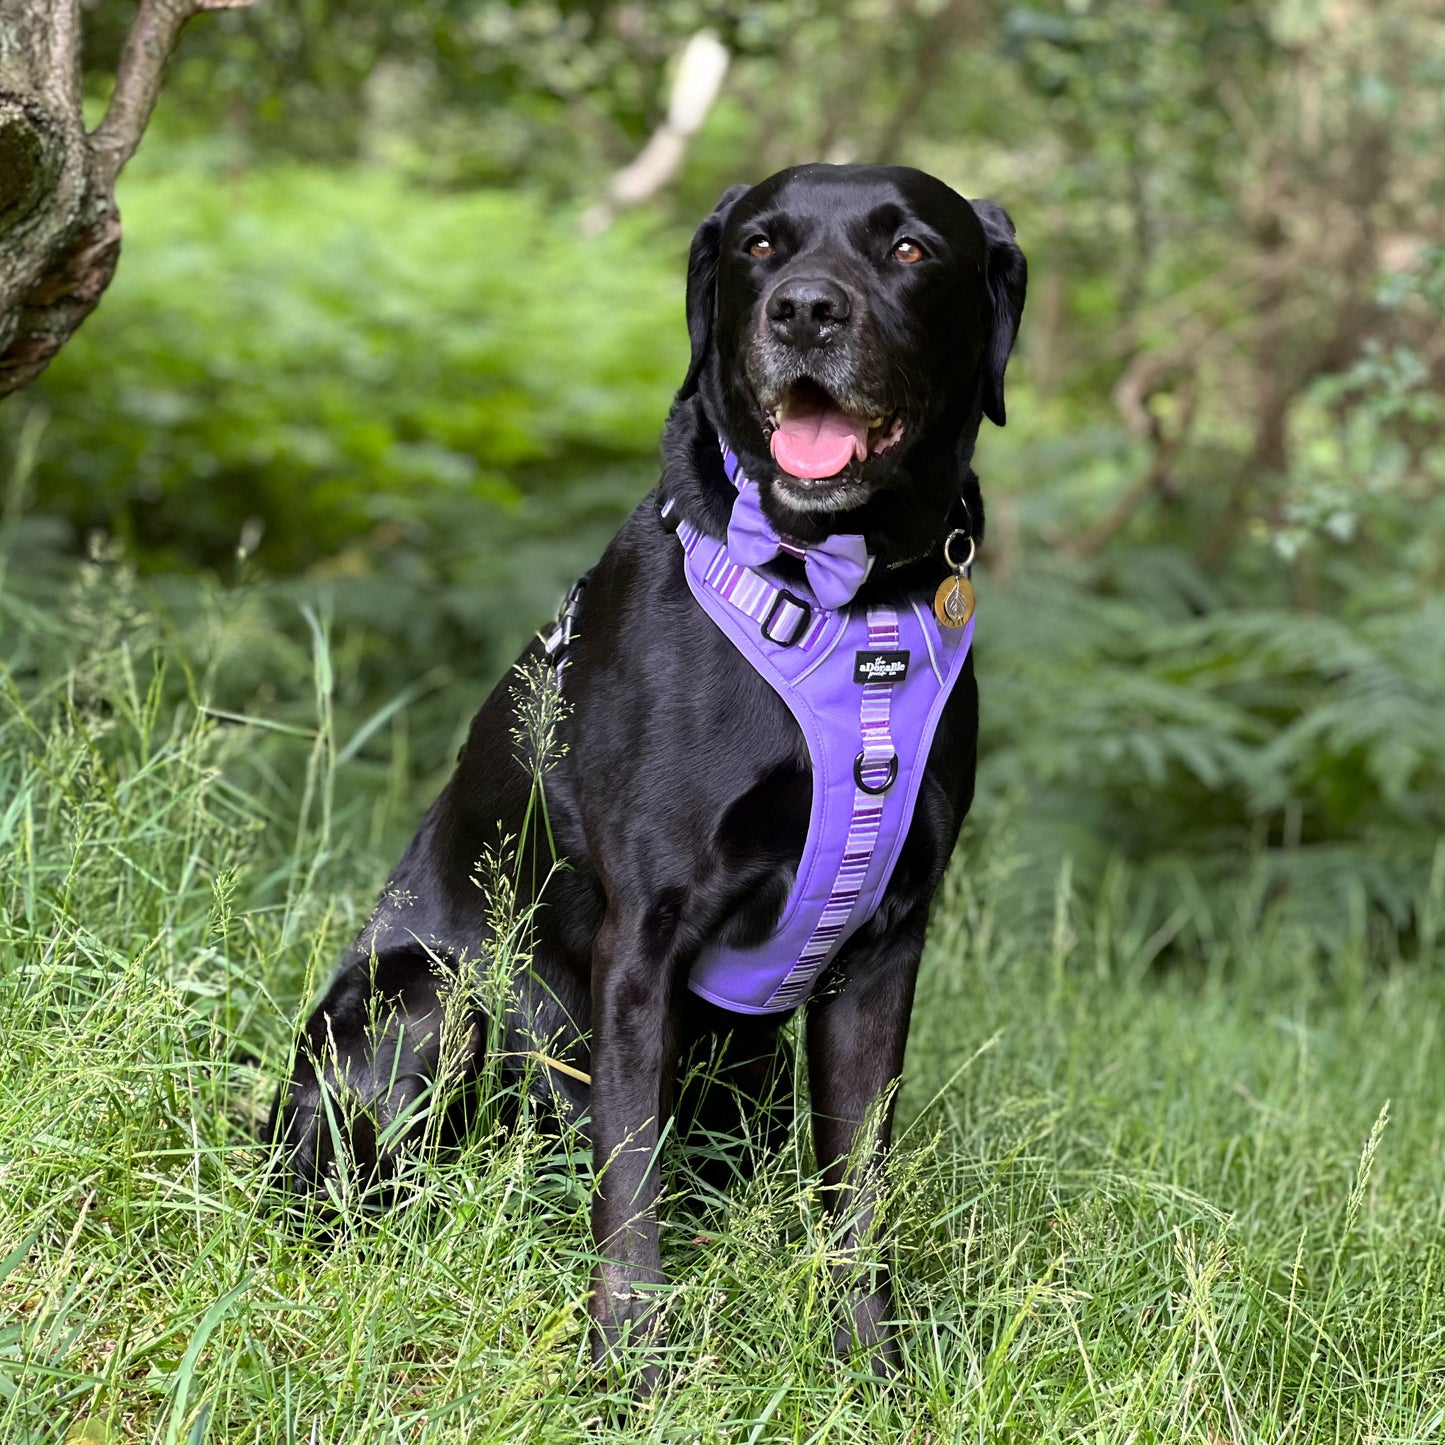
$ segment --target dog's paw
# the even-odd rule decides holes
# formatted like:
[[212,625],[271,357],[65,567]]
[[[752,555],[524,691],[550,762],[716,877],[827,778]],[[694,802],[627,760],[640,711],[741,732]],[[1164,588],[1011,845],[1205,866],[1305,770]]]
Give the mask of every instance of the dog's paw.
[[592,1320],[590,1343],[592,1365],[612,1383],[640,1400],[655,1393],[664,1378],[660,1351],[663,1335],[663,1313],[659,1306],[659,1290],[664,1278],[659,1270],[631,1268],[604,1261],[594,1275],[591,1306]]

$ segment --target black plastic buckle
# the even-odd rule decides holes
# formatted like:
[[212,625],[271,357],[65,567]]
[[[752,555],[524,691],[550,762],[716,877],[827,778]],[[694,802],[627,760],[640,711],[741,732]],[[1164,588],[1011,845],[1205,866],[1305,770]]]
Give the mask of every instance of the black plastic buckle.
[[856,756],[853,769],[856,784],[864,793],[876,796],[889,790],[896,780],[898,771],[898,759],[896,751],[889,760],[887,776],[879,786],[871,786],[864,781],[862,774],[864,762],[864,752],[860,751]]
[[[760,625],[760,632],[764,639],[783,647],[790,647],[797,644],[806,632],[812,620],[812,609],[808,603],[785,589],[779,589]],[[776,619],[784,603],[790,603],[802,610],[793,634],[786,638],[774,636],[768,629]]]
[[659,521],[664,531],[673,534],[677,533],[681,520],[681,509],[674,499],[659,497],[658,504]]

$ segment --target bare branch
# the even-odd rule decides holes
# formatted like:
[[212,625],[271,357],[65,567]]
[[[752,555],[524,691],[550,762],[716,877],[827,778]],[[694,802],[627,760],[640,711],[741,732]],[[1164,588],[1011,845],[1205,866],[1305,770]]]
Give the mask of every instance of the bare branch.
[[962,37],[982,24],[981,9],[974,0],[946,0],[920,28],[917,48],[906,73],[907,77],[898,100],[872,143],[872,158],[885,163],[896,159],[932,88],[942,76]]
[[730,62],[729,50],[708,30],[693,33],[683,50],[671,91],[667,117],[649,139],[642,151],[610,180],[607,199],[592,206],[582,220],[583,234],[596,234],[606,228],[619,210],[643,204],[661,191],[680,170],[690,142],[700,128],[719,93]]
[[252,0],[143,0],[127,37],[117,68],[115,87],[105,117],[89,138],[101,184],[109,188],[138,146],[161,89],[165,67],[187,20],[200,11],[245,8]]
[[[1151,444],[1150,463],[1110,511],[1082,535],[1060,546],[1062,554],[1077,559],[1093,556],[1124,526],[1150,497],[1169,495],[1174,485],[1171,474],[1175,460],[1190,434],[1198,401],[1193,368],[1178,358],[1142,356],[1126,370],[1115,389],[1114,400],[1130,430]],[[1162,418],[1148,403],[1153,397],[1172,386],[1177,412],[1173,431],[1166,431]]]

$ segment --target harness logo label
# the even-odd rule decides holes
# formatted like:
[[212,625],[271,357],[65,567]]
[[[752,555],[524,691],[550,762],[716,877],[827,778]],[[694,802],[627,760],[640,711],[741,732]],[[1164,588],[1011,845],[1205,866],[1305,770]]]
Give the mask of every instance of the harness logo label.
[[855,653],[854,681],[861,684],[874,683],[896,683],[904,681],[907,675],[910,655],[908,650],[860,651]]

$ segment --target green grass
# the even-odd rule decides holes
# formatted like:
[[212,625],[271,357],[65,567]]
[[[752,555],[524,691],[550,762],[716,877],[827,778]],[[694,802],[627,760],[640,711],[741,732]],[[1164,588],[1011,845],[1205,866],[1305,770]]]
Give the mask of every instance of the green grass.
[[1330,950],[1254,903],[1231,913],[1180,888],[1178,911],[1161,934],[1135,880],[1120,870],[1087,902],[1061,877],[1052,920],[999,906],[1020,863],[1001,825],[969,834],[938,906],[918,1003],[884,1230],[897,1253],[907,1366],[903,1383],[885,1390],[829,1353],[837,1305],[805,1137],[704,1221],[672,1211],[665,1388],[635,1411],[586,1369],[587,1176],[584,1160],[528,1132],[475,1137],[461,1157],[421,1165],[399,1212],[355,1219],[333,1242],[284,1225],[260,1188],[262,1158],[253,1141],[301,1007],[365,912],[408,815],[403,717],[380,712],[391,755],[378,762],[330,712],[333,658],[318,626],[315,678],[317,726],[309,735],[238,726],[202,713],[223,648],[191,660],[161,624],[89,574],[63,616],[4,610],[24,664],[0,695],[0,1441],[324,1442],[510,1440],[1193,1442],[1438,1440],[1445,1431],[1445,1197],[1440,866],[1408,962],[1386,956],[1365,926]]

